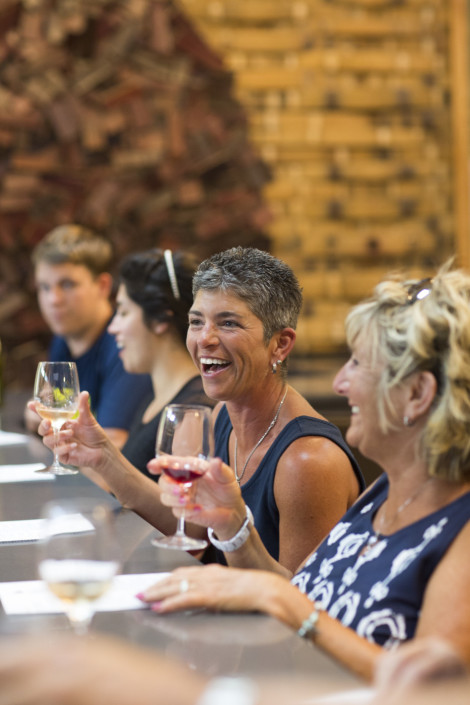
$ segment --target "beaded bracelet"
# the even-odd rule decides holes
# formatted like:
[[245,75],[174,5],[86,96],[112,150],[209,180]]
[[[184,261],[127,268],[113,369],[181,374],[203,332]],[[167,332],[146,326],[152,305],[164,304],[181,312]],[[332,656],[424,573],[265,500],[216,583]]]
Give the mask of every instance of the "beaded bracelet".
[[300,637],[305,638],[310,638],[310,636],[317,634],[317,623],[320,615],[320,611],[316,606],[313,611],[302,623],[300,627],[297,632]]

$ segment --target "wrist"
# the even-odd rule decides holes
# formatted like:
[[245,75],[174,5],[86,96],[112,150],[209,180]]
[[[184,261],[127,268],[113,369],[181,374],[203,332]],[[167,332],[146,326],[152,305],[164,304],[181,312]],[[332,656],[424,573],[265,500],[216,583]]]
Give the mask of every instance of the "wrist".
[[247,540],[254,525],[253,515],[248,505],[245,505],[245,516],[241,525],[237,531],[230,538],[223,540],[217,538],[213,529],[209,527],[208,530],[208,537],[210,541],[215,547],[224,552],[232,552],[240,548]]
[[315,638],[318,633],[318,622],[320,615],[320,610],[314,602],[314,608],[310,613],[302,622],[297,632],[299,636],[305,639],[310,639],[315,640]]

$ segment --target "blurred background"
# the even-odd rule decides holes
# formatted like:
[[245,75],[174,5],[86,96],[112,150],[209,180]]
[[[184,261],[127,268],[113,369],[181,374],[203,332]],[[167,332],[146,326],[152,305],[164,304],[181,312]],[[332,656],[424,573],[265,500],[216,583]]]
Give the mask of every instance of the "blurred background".
[[343,320],[351,304],[368,294],[383,275],[397,268],[424,277],[452,255],[461,266],[469,266],[468,159],[468,6],[464,0],[21,0],[2,0],[0,7],[0,332],[3,349],[3,383],[7,390],[31,386],[37,360],[44,356],[49,337],[37,308],[30,259],[31,248],[55,225],[74,221],[91,227],[113,240],[117,262],[123,254],[155,245],[193,250],[201,257],[237,244],[261,247],[289,262],[301,281],[305,300],[291,373],[301,391],[330,415],[342,413],[329,392],[333,373],[345,353]]

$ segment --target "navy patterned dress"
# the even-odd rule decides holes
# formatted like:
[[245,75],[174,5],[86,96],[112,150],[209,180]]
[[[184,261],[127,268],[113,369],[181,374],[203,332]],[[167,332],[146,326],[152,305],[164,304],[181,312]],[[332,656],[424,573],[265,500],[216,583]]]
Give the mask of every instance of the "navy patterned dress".
[[379,536],[378,542],[371,523],[377,511],[388,495],[388,478],[384,473],[371,488],[344,516],[291,581],[296,586],[321,608],[371,642],[390,648],[414,636],[426,587],[434,570],[452,542],[470,518],[470,491],[449,504],[426,517],[388,536]]

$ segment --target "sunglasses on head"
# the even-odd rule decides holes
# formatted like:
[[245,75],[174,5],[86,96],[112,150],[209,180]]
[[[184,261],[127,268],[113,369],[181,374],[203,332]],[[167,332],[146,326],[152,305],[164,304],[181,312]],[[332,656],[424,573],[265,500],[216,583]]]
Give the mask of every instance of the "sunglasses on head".
[[427,277],[413,284],[408,288],[407,293],[407,301],[409,305],[413,304],[417,301],[425,298],[431,293],[433,280],[431,277]]

